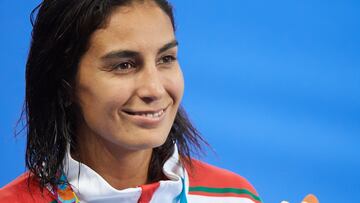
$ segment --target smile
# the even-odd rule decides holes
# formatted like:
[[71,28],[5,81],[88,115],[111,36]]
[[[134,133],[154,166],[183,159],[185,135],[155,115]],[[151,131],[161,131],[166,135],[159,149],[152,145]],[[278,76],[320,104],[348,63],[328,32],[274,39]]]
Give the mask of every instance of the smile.
[[164,109],[156,110],[134,111],[132,110],[124,110],[122,111],[123,113],[129,120],[130,121],[139,126],[141,126],[147,128],[152,128],[156,127],[161,124],[164,119],[165,116],[167,111],[167,108],[162,108]]
[[124,111],[127,113],[131,115],[135,115],[144,117],[155,118],[161,117],[164,114],[165,110],[166,109],[161,109],[161,110],[154,112],[148,112],[150,111],[146,112],[147,111],[143,112],[145,111],[141,112],[130,112]]

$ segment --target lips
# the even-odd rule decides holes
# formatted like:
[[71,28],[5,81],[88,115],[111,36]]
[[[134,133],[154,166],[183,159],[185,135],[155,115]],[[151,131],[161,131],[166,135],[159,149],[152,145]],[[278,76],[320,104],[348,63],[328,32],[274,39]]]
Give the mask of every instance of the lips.
[[159,109],[161,110],[153,111],[123,111],[126,113],[133,116],[140,116],[152,118],[160,117],[164,114],[165,110],[166,109]]
[[140,110],[136,111],[132,110],[124,110],[122,111],[126,118],[130,121],[136,125],[147,128],[152,128],[156,127],[163,121],[167,111],[168,106],[167,108],[163,108],[156,110]]

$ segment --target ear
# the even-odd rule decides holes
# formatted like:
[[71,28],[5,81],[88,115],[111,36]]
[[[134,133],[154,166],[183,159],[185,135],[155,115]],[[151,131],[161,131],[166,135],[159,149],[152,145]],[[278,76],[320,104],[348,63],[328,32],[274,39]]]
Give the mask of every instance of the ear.
[[302,201],[301,203],[319,203],[319,202],[316,196],[312,194],[308,194]]

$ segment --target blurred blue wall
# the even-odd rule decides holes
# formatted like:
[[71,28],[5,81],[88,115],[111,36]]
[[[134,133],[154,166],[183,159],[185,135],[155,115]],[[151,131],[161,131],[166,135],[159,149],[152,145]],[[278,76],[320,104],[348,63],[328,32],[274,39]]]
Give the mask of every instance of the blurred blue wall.
[[[315,193],[322,203],[343,202],[360,202],[360,148],[360,1],[348,0],[327,1],[317,0],[276,0],[272,1],[258,0],[226,0],[222,1],[208,0],[173,0],[177,22],[177,36],[180,43],[180,61],[184,72],[186,85],[183,103],[193,121],[217,153],[210,152],[204,159],[211,163],[234,171],[246,177],[256,188],[265,202],[273,203],[285,200],[296,203],[308,193]],[[21,136],[15,139],[13,135],[14,126],[20,114],[24,98],[24,68],[30,41],[31,26],[29,20],[29,14],[39,1],[23,1],[0,0],[0,96],[0,163],[0,188],[25,170],[24,164],[24,153],[25,137]]]

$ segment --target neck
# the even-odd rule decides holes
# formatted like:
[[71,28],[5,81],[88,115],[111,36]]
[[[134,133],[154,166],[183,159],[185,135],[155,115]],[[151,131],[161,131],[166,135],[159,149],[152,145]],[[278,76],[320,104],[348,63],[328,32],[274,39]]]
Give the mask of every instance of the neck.
[[87,140],[79,145],[78,150],[72,153],[73,158],[85,164],[94,170],[101,176],[113,187],[119,190],[132,187],[136,187],[148,183],[148,171],[152,153],[152,149],[136,150],[123,150],[117,145],[101,138],[93,137],[89,136],[80,140]]

